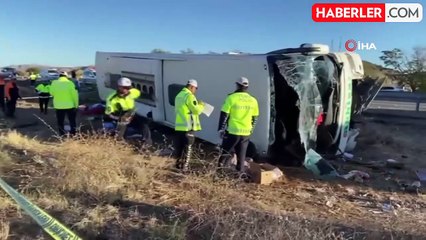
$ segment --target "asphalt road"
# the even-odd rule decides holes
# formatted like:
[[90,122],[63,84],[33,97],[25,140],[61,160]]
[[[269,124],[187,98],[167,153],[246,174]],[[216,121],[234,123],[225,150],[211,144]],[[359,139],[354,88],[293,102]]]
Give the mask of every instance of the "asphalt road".
[[[426,118],[426,95],[421,93],[389,92],[382,92],[377,95],[375,99],[369,106],[366,112],[386,115],[393,116],[405,117],[420,118]],[[423,99],[420,103],[418,113],[416,110],[416,103],[419,99]]]

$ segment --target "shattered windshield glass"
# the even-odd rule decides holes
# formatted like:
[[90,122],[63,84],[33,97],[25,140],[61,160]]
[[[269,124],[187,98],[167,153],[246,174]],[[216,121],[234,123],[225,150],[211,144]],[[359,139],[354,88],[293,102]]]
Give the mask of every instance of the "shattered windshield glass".
[[299,96],[298,106],[300,110],[300,112],[298,128],[302,142],[306,151],[311,148],[315,148],[316,136],[316,120],[321,112],[322,110],[322,105],[321,96],[317,84],[317,80],[315,75],[313,58],[299,55],[282,60],[277,60],[276,63],[280,71],[287,83],[296,91]]
[[320,115],[324,110],[324,106],[327,106],[330,98],[330,91],[333,82],[336,82],[335,76],[336,68],[334,64],[329,58],[298,55],[286,57],[275,62],[278,67],[281,74],[290,87],[294,89],[299,96],[298,107],[300,111],[298,122],[298,131],[300,135],[300,140],[306,152],[305,161],[305,166],[310,159],[309,158],[316,149],[317,133],[317,121]]

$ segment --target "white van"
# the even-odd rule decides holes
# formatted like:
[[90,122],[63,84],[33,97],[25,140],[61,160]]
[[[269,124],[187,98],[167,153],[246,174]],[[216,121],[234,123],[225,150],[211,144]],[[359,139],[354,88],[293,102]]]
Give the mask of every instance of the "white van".
[[[256,128],[251,138],[250,151],[258,156],[271,156],[291,145],[298,144],[306,149],[324,147],[326,151],[336,153],[348,151],[354,147],[353,140],[349,147],[347,143],[353,133],[350,128],[351,115],[354,111],[352,103],[354,82],[362,81],[364,72],[361,58],[358,54],[349,52],[330,53],[327,45],[311,44],[303,44],[298,48],[283,49],[264,54],[168,54],[101,52],[96,52],[97,85],[101,99],[105,100],[109,93],[117,88],[117,80],[124,76],[131,79],[135,87],[141,90],[142,94],[137,103],[137,114],[144,117],[150,116],[154,122],[173,128],[175,119],[174,104],[175,97],[189,79],[196,79],[199,85],[196,98],[214,106],[216,110],[208,117],[201,115],[202,131],[195,133],[198,138],[214,144],[221,143],[217,130],[221,107],[226,96],[235,90],[235,80],[242,75],[250,80],[249,92],[258,99],[260,114]],[[317,131],[317,123],[321,124],[321,131]],[[317,146],[317,139],[324,143]]]

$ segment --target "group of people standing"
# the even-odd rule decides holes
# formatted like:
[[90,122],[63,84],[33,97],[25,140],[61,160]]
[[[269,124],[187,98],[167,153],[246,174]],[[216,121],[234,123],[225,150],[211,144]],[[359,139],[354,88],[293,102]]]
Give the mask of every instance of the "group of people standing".
[[[237,170],[245,173],[245,159],[250,137],[254,130],[259,113],[258,102],[248,91],[249,81],[246,77],[241,77],[235,82],[236,90],[227,96],[222,106],[217,130],[222,140],[222,153],[219,160],[219,167],[228,167],[235,153],[237,157]],[[184,171],[188,170],[192,154],[192,149],[195,139],[195,133],[202,130],[199,115],[203,112],[205,105],[202,101],[198,101],[196,95],[198,84],[196,80],[191,79],[175,98],[175,128],[176,136],[174,156],[176,160],[176,167]],[[73,136],[76,132],[76,119],[79,103],[78,85],[73,78],[69,78],[67,72],[60,72],[59,78],[50,83],[44,82],[36,86],[34,90],[38,93],[40,110],[41,114],[48,114],[49,97],[52,97],[60,136],[66,134],[64,125],[65,117],[68,117],[70,128],[69,133]],[[139,90],[133,87],[130,79],[121,77],[118,81],[118,89],[107,97],[104,121],[116,123],[125,121],[129,124],[133,124],[140,129],[141,123],[134,115],[136,109],[135,101],[141,94]],[[10,79],[6,84],[4,79],[0,79],[0,99],[7,98],[7,111],[10,116],[14,114],[16,102],[21,97],[15,79]],[[0,102],[1,108],[5,110],[4,103]]]

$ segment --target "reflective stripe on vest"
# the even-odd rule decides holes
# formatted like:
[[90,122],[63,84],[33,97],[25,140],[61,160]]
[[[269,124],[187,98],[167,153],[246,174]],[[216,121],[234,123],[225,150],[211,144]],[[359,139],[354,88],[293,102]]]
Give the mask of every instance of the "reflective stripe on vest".
[[175,130],[178,131],[189,131],[191,130],[196,131],[201,130],[201,125],[199,119],[200,118],[196,115],[192,114],[188,106],[187,105],[188,97],[192,94],[189,90],[185,88],[176,96],[175,101],[176,104],[175,109],[176,118],[175,123]]

